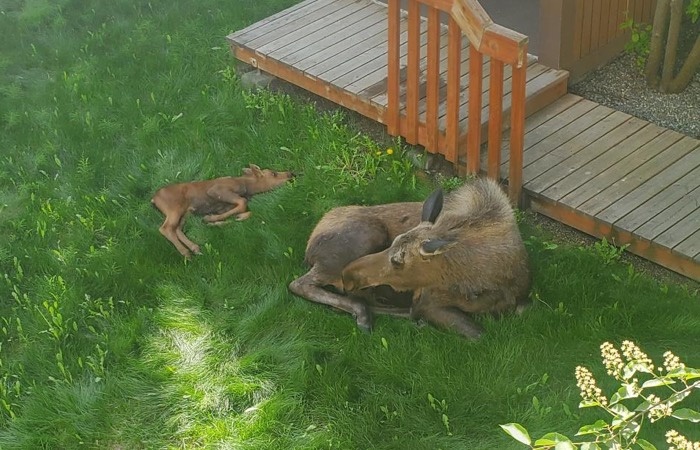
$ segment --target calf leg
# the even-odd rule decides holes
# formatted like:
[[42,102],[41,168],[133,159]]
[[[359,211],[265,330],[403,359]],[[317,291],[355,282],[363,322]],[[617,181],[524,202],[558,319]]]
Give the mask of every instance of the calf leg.
[[358,327],[365,331],[371,331],[372,325],[372,318],[370,308],[362,302],[327,290],[323,288],[324,283],[319,279],[313,267],[309,272],[291,282],[289,288],[293,293],[310,301],[327,305],[351,314],[355,317]]
[[190,249],[196,253],[199,253],[199,247],[185,236],[181,229],[181,224],[184,219],[184,215],[178,218],[175,218],[171,215],[166,217],[163,223],[159,229],[160,233],[173,244],[182,255],[186,257],[190,257]]
[[237,220],[243,220],[248,217],[250,213],[246,211],[247,206],[247,202],[244,198],[238,203],[234,204],[232,208],[220,214],[212,214],[204,216],[203,220],[208,223],[212,225],[218,225],[230,217],[234,215],[238,215]]

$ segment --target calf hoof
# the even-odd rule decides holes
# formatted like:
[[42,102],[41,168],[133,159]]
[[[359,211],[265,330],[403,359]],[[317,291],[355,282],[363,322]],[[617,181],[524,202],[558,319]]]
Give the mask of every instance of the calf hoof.
[[248,219],[251,215],[252,214],[249,210],[248,212],[241,213],[236,216],[236,220],[238,221],[242,221]]

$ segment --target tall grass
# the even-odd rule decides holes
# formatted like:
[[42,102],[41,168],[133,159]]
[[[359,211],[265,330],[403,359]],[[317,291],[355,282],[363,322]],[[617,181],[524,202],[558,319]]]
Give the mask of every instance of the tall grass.
[[[335,205],[423,199],[432,187],[414,176],[398,142],[377,143],[348,126],[341,112],[320,113],[312,106],[285,95],[243,90],[223,36],[287,6],[294,1],[223,2],[204,0],[174,2],[6,0],[0,6],[0,146],[0,447],[4,449],[145,448],[513,448],[513,444],[496,425],[517,420],[533,431],[575,431],[587,415],[579,416],[572,369],[579,363],[595,366],[597,347],[603,340],[634,339],[656,357],[669,348],[695,365],[700,359],[700,303],[691,285],[665,285],[640,275],[605,246],[577,248],[555,243],[526,220],[522,228],[533,261],[535,307],[522,317],[485,321],[485,339],[470,343],[452,334],[390,318],[379,318],[373,334],[359,334],[351,318],[290,295],[285,285],[302,272],[306,237],[322,214]],[[301,173],[293,184],[253,199],[251,220],[211,228],[192,218],[186,225],[189,236],[202,244],[204,255],[186,263],[157,231],[161,218],[148,202],[153,192],[165,183],[237,174],[250,163]]]

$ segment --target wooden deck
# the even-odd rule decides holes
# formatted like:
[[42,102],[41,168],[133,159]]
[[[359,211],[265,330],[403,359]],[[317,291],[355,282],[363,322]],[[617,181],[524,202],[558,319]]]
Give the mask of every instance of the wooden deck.
[[[570,94],[566,94],[567,73],[545,67],[530,56],[528,61],[526,93],[527,98],[523,173],[524,193],[532,209],[594,236],[604,237],[618,245],[630,244],[627,250],[694,279],[700,281],[700,141],[685,136]],[[238,59],[386,125],[387,97],[387,10],[384,5],[368,0],[307,0],[228,36],[232,51]],[[461,58],[460,107],[460,145],[466,141],[469,75],[469,47],[463,38]],[[427,25],[421,21],[420,90],[418,144],[428,135],[425,122],[425,53]],[[444,136],[447,91],[445,87],[446,56],[440,60],[440,106],[439,133]],[[400,25],[400,59],[402,68],[407,65],[407,20],[403,16]],[[508,178],[509,148],[505,133],[501,157],[501,178]],[[403,69],[400,98],[402,127],[407,127],[405,104],[405,74]],[[488,118],[489,92],[483,92],[481,122],[484,126]],[[507,68],[503,110],[510,108],[510,75]],[[488,58],[483,58],[483,86],[488,86],[490,68]],[[448,44],[444,29],[440,41],[443,48]]]
[[[387,43],[387,6],[371,0],[307,0],[228,36],[233,53],[237,58],[262,70],[358,112],[386,125],[388,48]],[[566,92],[567,72],[548,68],[537,63],[535,56],[529,55],[526,91],[527,98],[526,111],[530,114],[546,105]],[[466,140],[469,74],[469,47],[466,37],[462,40],[460,110],[466,113],[460,116],[460,143]],[[423,20],[420,27],[421,31],[420,90],[418,135],[425,137],[426,95],[426,70],[427,22]],[[439,127],[441,135],[445,134],[447,103],[446,75],[447,71],[447,31],[442,29],[441,38]],[[401,115],[405,116],[405,69],[407,61],[407,35],[408,21],[403,16],[400,23],[401,41]],[[506,67],[503,108],[507,112],[510,107],[511,69]],[[483,93],[481,121],[484,127],[488,119],[489,96],[487,90]],[[483,86],[487,86],[491,66],[489,58],[483,58]]]
[[[618,245],[630,244],[627,250],[694,279],[700,281],[700,141],[571,94],[566,95],[526,120],[523,180],[525,193],[533,210],[597,237],[604,237]],[[502,151],[503,161],[507,160],[507,142]],[[502,178],[507,177],[507,170],[502,168]]]

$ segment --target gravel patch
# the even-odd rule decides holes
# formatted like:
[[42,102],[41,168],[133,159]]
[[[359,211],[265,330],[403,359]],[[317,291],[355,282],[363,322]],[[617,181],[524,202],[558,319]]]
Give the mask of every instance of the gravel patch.
[[640,69],[635,65],[635,56],[628,54],[624,54],[612,62],[587,75],[583,80],[571,86],[568,91],[614,109],[619,110],[661,126],[695,138],[700,139],[700,73],[696,74],[694,79],[684,92],[677,94],[664,94],[648,88]]

